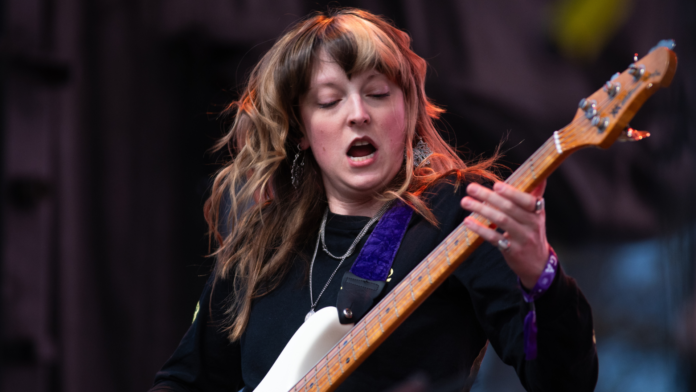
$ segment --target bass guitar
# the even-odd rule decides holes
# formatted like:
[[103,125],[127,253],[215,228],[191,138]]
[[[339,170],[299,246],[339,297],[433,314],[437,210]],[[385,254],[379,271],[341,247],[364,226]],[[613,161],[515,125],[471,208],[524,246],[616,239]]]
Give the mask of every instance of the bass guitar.
[[[338,310],[334,307],[323,308],[306,321],[289,342],[255,392],[317,391],[328,392],[336,388],[484,241],[484,240],[461,224],[368,313],[356,325],[339,323]],[[606,148],[618,140],[640,140],[650,135],[646,132],[637,131],[628,127],[628,123],[646,100],[660,88],[669,86],[677,67],[677,58],[672,49],[675,43],[663,40],[643,58],[634,62],[622,73],[614,75],[601,89],[580,101],[576,115],[570,124],[556,132],[504,182],[528,193],[552,173],[569,155],[579,149],[592,146]],[[472,217],[485,225],[492,224],[474,212]]]

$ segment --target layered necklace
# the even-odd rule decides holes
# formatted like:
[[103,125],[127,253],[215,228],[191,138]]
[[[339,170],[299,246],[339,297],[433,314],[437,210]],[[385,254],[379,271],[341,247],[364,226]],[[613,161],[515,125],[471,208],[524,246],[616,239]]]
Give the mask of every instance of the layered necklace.
[[[310,294],[310,300],[311,308],[305,317],[305,321],[309,319],[315,313],[315,309],[322,295],[325,291],[345,260],[353,254],[357,245],[369,230],[372,225],[379,220],[390,207],[392,203],[391,201],[384,204],[376,214],[365,225],[344,255],[340,256],[333,255],[327,248],[325,241],[325,230],[329,209],[327,206],[323,216],[314,252],[310,266],[309,284]],[[320,242],[321,242],[323,251],[330,257],[340,261],[317,297],[316,302],[313,298],[312,280],[313,276],[313,268]]]

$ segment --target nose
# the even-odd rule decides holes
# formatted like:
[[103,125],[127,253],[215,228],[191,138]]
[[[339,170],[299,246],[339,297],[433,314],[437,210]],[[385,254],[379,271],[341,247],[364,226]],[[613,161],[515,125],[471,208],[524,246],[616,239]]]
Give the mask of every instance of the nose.
[[370,123],[370,116],[367,108],[364,101],[360,95],[356,94],[357,95],[352,96],[350,100],[351,104],[348,119],[350,126],[359,125],[365,125]]

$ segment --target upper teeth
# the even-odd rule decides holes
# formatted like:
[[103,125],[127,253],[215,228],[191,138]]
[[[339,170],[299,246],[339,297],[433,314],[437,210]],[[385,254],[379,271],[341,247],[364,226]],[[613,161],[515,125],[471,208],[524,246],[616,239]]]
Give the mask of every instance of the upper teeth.
[[369,145],[370,143],[366,141],[358,141],[354,143],[353,146],[358,146]]

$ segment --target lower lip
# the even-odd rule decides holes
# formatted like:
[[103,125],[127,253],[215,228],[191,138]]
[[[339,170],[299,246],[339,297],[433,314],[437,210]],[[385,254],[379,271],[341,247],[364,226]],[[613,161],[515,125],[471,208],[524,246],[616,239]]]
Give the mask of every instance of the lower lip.
[[375,161],[377,153],[377,151],[374,151],[374,152],[364,157],[354,158],[349,157],[351,156],[347,156],[348,160],[349,163],[351,167],[362,167],[367,166],[371,164]]

